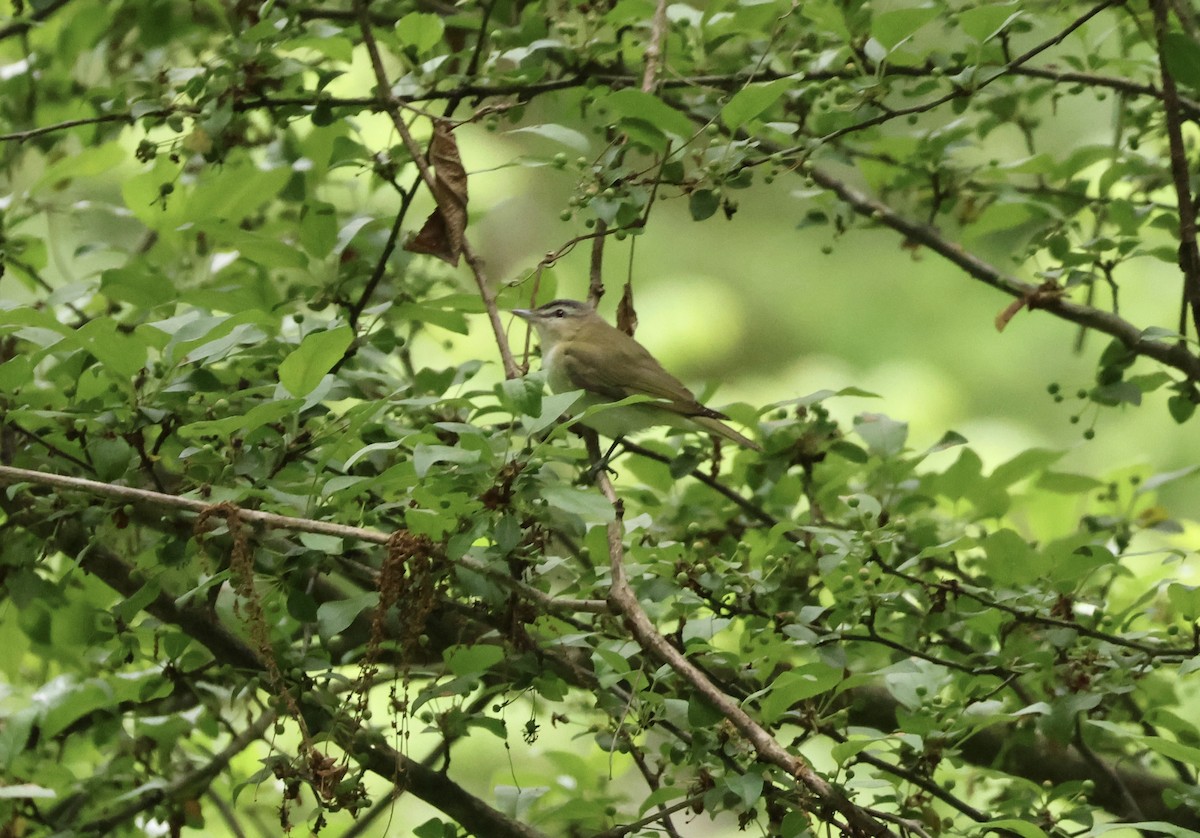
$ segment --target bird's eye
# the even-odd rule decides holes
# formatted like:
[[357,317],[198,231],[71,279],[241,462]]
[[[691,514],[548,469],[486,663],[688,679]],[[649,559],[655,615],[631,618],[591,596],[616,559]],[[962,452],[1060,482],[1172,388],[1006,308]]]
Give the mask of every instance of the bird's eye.
[[565,310],[561,308],[555,310],[554,314],[557,318],[561,318],[565,316]]

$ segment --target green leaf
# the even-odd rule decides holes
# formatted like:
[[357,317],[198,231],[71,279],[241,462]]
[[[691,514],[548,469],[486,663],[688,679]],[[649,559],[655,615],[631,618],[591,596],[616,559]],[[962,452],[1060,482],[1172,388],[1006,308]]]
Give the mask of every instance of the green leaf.
[[30,383],[33,379],[33,363],[26,355],[18,355],[3,363],[0,363],[0,392],[12,393]]
[[1195,412],[1196,408],[1196,403],[1193,399],[1186,395],[1180,394],[1175,394],[1168,398],[1168,411],[1176,423],[1181,424],[1187,422]]
[[286,357],[279,365],[278,374],[281,385],[293,396],[300,397],[308,395],[341,358],[352,342],[354,334],[351,327],[344,325],[335,328],[309,334],[301,342],[300,346]]
[[482,643],[470,646],[456,645],[444,651],[444,660],[449,671],[458,677],[479,676],[505,658],[505,651],[502,646]]
[[1040,488],[1056,493],[1070,495],[1077,495],[1104,485],[1103,481],[1088,476],[1061,472],[1046,471],[1038,479],[1035,485]]
[[1002,833],[1006,831],[1015,833],[1022,838],[1048,838],[1046,832],[1031,822],[1014,818],[992,820],[980,825],[988,829]]
[[450,823],[443,822],[441,819],[435,817],[413,828],[412,835],[416,838],[454,838],[458,833],[457,827]]
[[1009,460],[995,468],[989,477],[989,481],[1003,487],[1011,486],[1019,481],[1044,470],[1063,456],[1064,452],[1038,448],[1032,448],[1021,452]]
[[342,599],[326,601],[319,606],[316,613],[318,631],[321,637],[329,638],[344,631],[364,612],[375,608],[379,602],[379,593],[373,591]]
[[579,393],[576,391],[547,395],[541,399],[538,415],[522,420],[527,434],[533,435],[550,426],[565,414],[579,398]]
[[497,809],[514,819],[520,820],[526,817],[529,811],[539,798],[549,791],[549,786],[535,786],[519,787],[507,785],[497,785],[494,789]]
[[87,178],[107,173],[129,159],[129,153],[121,144],[113,142],[90,148],[79,149],[72,153],[64,156],[52,165],[48,166],[33,188],[36,191],[48,186],[58,187],[76,178]]
[[985,568],[993,580],[1002,585],[1020,584],[1031,581],[1039,576],[1039,567],[1038,556],[1024,539],[1013,530],[1005,528],[990,534],[983,539],[982,546],[986,554]]
[[540,494],[550,506],[563,512],[580,516],[586,523],[606,523],[614,519],[614,508],[597,490],[563,485],[548,485],[540,487]]
[[725,126],[731,130],[736,130],[774,105],[794,84],[793,80],[789,77],[765,83],[756,83],[747,85],[736,92],[721,110],[720,117]]
[[338,220],[335,208],[332,204],[321,202],[312,202],[303,208],[300,223],[300,242],[305,251],[316,258],[323,259],[331,253],[337,241],[338,229]]
[[416,476],[425,477],[433,465],[440,463],[463,464],[472,464],[480,461],[481,451],[458,447],[439,445],[431,445],[422,443],[415,447],[413,453],[413,465]]
[[1181,32],[1166,33],[1163,43],[1163,53],[1167,69],[1174,78],[1176,82],[1200,93],[1200,45],[1190,36]]
[[265,402],[254,407],[245,414],[236,414],[216,420],[204,420],[192,423],[179,429],[178,433],[185,439],[198,439],[209,436],[227,439],[237,432],[244,435],[262,426],[279,420],[296,412],[303,402],[299,399],[284,399],[277,401]]
[[700,189],[692,192],[689,196],[689,210],[694,221],[701,221],[713,216],[720,207],[720,198],[717,193],[709,189]]
[[30,783],[0,785],[0,799],[52,799],[57,797],[57,791]]
[[100,437],[89,442],[88,450],[98,478],[103,481],[110,482],[124,476],[134,458],[135,454],[133,447],[123,439],[119,437],[106,438]]
[[190,221],[214,221],[222,223],[235,230],[242,219],[253,214],[256,209],[277,196],[292,176],[291,168],[280,166],[264,169],[245,163],[211,171],[209,176],[199,181],[186,204],[186,211]]
[[1155,491],[1163,486],[1188,477],[1200,471],[1200,465],[1190,465],[1179,469],[1153,475],[1140,482],[1135,490],[1135,496]]
[[508,135],[519,134],[528,134],[543,137],[565,145],[581,154],[586,154],[590,150],[591,144],[589,139],[583,132],[558,124],[540,124],[513,129],[507,132]]
[[841,681],[842,671],[823,663],[809,663],[784,672],[775,678],[766,697],[760,703],[762,722],[772,723],[779,719],[787,710],[798,702],[829,691]]
[[413,48],[419,53],[427,53],[441,41],[445,28],[445,24],[440,16],[432,13],[413,12],[406,15],[399,20],[395,27],[396,34],[402,43]]
[[1148,735],[1139,737],[1140,741],[1152,750],[1167,758],[1181,762],[1187,765],[1200,765],[1200,747],[1191,746],[1158,736]]
[[126,379],[133,378],[146,363],[148,356],[148,348],[141,337],[135,334],[131,335],[120,331],[116,322],[109,318],[95,318],[74,331],[79,343],[117,376]]
[[596,105],[607,109],[616,119],[612,121],[633,120],[643,122],[665,136],[672,137],[676,143],[682,143],[689,139],[697,130],[689,119],[657,97],[633,88],[626,88],[614,92],[600,99]]
[[846,20],[842,11],[832,0],[812,0],[804,3],[799,7],[802,15],[810,20],[820,28],[833,35],[838,39],[847,42],[851,40],[852,34],[846,24]]
[[463,311],[450,307],[440,307],[432,305],[410,304],[403,304],[395,307],[393,311],[397,317],[433,325],[458,334],[467,334],[469,330],[468,323]]
[[908,427],[907,423],[893,420],[883,414],[862,414],[854,419],[855,430],[867,445],[871,453],[884,458],[894,457],[903,451],[907,439]]
[[1183,619],[1191,622],[1200,618],[1200,587],[1173,582],[1167,586],[1168,599],[1173,607]]
[[922,27],[942,14],[941,7],[930,4],[881,12],[873,16],[871,27],[872,36],[889,52],[907,40]]
[[43,709],[41,735],[55,736],[75,721],[96,710],[108,707],[113,700],[111,693],[96,678],[79,683],[71,676],[64,675],[56,678],[34,694],[33,701]]
[[991,39],[1022,14],[1020,3],[980,3],[967,6],[958,13],[959,26],[968,36],[981,43]]
[[743,774],[732,772],[726,775],[724,781],[728,789],[739,798],[741,805],[747,809],[753,807],[761,796],[764,786],[763,776],[757,772],[751,771]]
[[106,296],[115,301],[125,302],[145,310],[164,304],[176,298],[177,292],[171,282],[165,281],[162,273],[147,263],[138,261],[124,267],[102,271],[100,290]]

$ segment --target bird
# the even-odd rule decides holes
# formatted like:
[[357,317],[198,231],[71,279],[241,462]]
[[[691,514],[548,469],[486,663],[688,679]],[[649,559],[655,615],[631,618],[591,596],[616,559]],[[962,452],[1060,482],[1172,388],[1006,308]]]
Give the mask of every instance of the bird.
[[668,371],[636,340],[608,323],[586,302],[568,299],[557,299],[533,309],[512,309],[512,313],[528,322],[538,334],[542,353],[542,362],[550,389],[556,393],[581,390],[584,394],[577,407],[583,410],[594,405],[616,402],[632,396],[646,396],[653,400],[601,410],[582,420],[585,425],[614,440],[601,462],[605,468],[613,451],[626,435],[651,426],[664,425],[686,430],[698,430],[716,434],[751,450],[763,451],[761,446],[722,421],[729,417],[698,402],[693,393]]

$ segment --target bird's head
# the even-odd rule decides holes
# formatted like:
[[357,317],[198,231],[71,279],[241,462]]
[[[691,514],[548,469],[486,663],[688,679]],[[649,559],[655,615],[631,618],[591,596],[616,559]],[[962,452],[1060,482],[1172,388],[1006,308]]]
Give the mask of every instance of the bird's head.
[[591,306],[581,301],[562,299],[558,299],[545,304],[535,309],[513,309],[513,313],[530,323],[536,330],[544,348],[548,348],[563,340],[569,340],[576,336],[580,330],[599,321],[603,325],[603,321]]

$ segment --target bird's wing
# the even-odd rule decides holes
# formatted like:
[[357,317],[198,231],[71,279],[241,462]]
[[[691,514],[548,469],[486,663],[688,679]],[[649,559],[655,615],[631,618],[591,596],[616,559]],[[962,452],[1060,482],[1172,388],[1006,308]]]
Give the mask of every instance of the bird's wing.
[[563,348],[559,361],[563,365],[572,386],[616,400],[635,395],[644,395],[659,400],[658,407],[687,416],[723,417],[722,415],[698,403],[691,391],[662,367],[645,348],[626,335],[614,329],[615,334],[602,347],[582,346],[575,342]]

